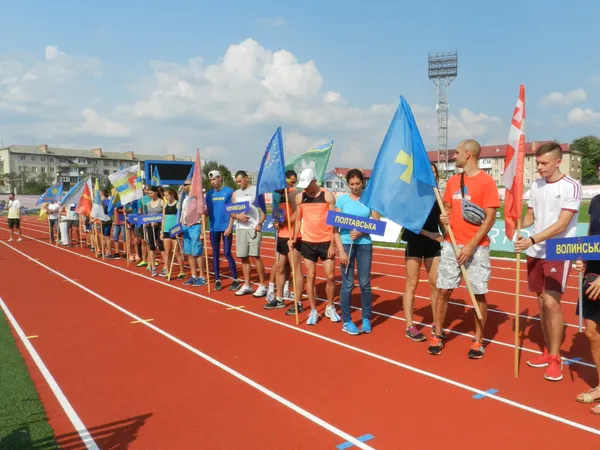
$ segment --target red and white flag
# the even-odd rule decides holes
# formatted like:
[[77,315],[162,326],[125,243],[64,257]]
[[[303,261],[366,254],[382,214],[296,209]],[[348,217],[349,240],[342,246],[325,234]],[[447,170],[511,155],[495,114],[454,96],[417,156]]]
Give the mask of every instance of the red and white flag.
[[521,84],[519,96],[514,112],[510,129],[508,144],[506,150],[505,162],[503,178],[503,183],[505,187],[505,202],[504,209],[506,237],[512,241],[515,233],[516,220],[522,217],[523,189],[523,177],[525,154],[525,87]]
[[196,160],[193,169],[193,173],[189,195],[187,203],[185,217],[183,218],[186,225],[190,226],[199,222],[206,209],[202,187],[202,171],[199,151],[197,148]]

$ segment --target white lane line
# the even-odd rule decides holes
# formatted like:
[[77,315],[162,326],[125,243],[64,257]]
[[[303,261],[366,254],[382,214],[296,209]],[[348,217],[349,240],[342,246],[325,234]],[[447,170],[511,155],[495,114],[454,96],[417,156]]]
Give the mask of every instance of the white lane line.
[[[92,290],[73,280],[67,276],[38,261],[33,261],[37,264],[63,279],[67,281],[114,308],[138,322],[142,325],[149,328],[214,365],[280,403],[332,433],[362,449],[367,450],[374,450],[374,449],[327,422],[277,394],[231,368],[176,337],[111,301]],[[30,260],[34,260],[29,255],[3,242],[2,243],[7,247],[20,254]]]
[[[0,306],[9,320],[14,329],[38,368],[75,429],[88,449],[95,450],[99,450],[99,448],[93,439],[85,426],[64,394],[56,381],[48,369],[24,332],[10,311],[3,299],[0,296]],[[4,245],[8,245],[3,242]]]
[[[477,394],[488,397],[508,405],[549,419],[600,436],[600,430],[530,406],[487,392],[451,379],[389,358],[315,333],[259,314],[245,309],[236,309],[237,311],[304,334],[356,352],[407,370]],[[87,259],[142,278],[148,281],[158,283],[168,287],[225,307],[235,307],[236,305],[229,304],[177,286],[171,285],[155,278],[150,278],[142,274],[113,265],[103,261],[84,256]],[[77,255],[78,253],[50,245],[42,241],[37,242]],[[4,243],[3,244],[29,258],[31,257]],[[144,325],[154,328],[150,323]],[[35,262],[47,268],[43,263]],[[122,309],[118,305],[114,305],[118,309]],[[82,289],[88,290],[83,286]]]
[[[24,235],[35,242],[69,253],[78,257],[89,259],[93,261],[98,262],[117,269],[122,270],[140,277],[147,278],[146,276],[132,270],[128,270],[87,256],[69,249],[52,245],[42,240],[26,235]],[[563,361],[568,361],[573,364],[578,364],[590,367],[595,368],[594,364],[581,360],[562,357]],[[484,338],[484,341],[515,349],[514,344],[496,340]],[[463,333],[450,329],[445,329],[445,331],[472,339],[475,337],[469,334]],[[403,318],[392,316],[372,310],[373,315],[374,314],[392,318],[392,319],[406,321]],[[519,349],[530,353],[541,354],[541,351],[519,346]],[[422,296],[416,295],[414,297],[429,300],[429,298]],[[418,322],[415,322],[428,327],[432,327],[430,325]],[[230,278],[231,277],[221,273],[221,277]],[[456,303],[459,306],[470,307],[467,305]],[[321,301],[326,301],[324,299],[317,297],[316,298]],[[195,295],[194,293],[186,290],[183,291]],[[503,312],[505,314],[514,316],[514,314]],[[321,276],[316,279],[325,280]],[[172,285],[165,283],[164,284],[171,287]],[[520,315],[520,317],[530,317],[528,316]],[[227,259],[221,258],[222,262]],[[156,280],[152,279],[152,281],[159,281],[161,280]],[[256,282],[252,284],[259,285]],[[305,293],[303,297],[307,297]],[[574,324],[573,327],[577,327]]]

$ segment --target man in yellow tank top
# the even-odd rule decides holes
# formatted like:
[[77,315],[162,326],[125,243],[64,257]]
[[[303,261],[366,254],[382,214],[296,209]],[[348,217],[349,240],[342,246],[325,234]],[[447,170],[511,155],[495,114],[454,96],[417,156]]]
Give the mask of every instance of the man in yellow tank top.
[[333,323],[341,320],[335,309],[333,303],[335,284],[334,278],[336,249],[333,237],[333,227],[326,223],[327,215],[329,210],[335,211],[335,196],[330,192],[318,186],[316,176],[313,170],[309,168],[302,171],[297,184],[298,189],[304,189],[301,195],[296,196],[296,213],[293,237],[288,241],[289,249],[293,249],[300,231],[302,238],[301,251],[307,272],[306,289],[311,309],[306,325],[315,325],[321,316],[317,313],[315,295],[316,265],[318,260],[322,259],[326,280],[326,291],[327,303],[325,314]]

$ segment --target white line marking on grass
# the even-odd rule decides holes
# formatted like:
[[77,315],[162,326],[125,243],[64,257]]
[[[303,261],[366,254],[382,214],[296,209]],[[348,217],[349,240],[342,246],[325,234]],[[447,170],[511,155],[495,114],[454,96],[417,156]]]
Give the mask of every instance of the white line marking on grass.
[[[8,308],[4,301],[0,296],[0,306],[38,368],[75,429],[88,449],[99,450],[99,448],[93,439],[85,426],[75,411],[50,372],[20,326]],[[6,246],[12,248],[7,243],[1,242]],[[33,261],[39,264],[39,262]]]
[[[250,315],[269,322],[313,337],[393,365],[465,390],[491,398],[505,404],[587,432],[600,436],[600,430],[547,412],[473,387],[451,379],[389,358],[312,332],[253,312],[245,309],[236,309],[241,313]],[[112,265],[103,261],[85,257],[89,260],[142,278],[203,299],[222,306],[231,307],[235,306],[180,287],[171,285],[155,278],[150,278],[136,272]],[[153,325],[145,323],[144,325],[153,328],[162,333],[167,334]],[[117,309],[124,311],[121,307],[106,300],[106,302],[113,305]],[[29,256],[7,245],[11,249],[29,258]],[[59,247],[60,250],[77,255],[79,254]],[[59,248],[41,241],[37,241],[53,248]],[[91,291],[75,282],[74,283],[90,293]],[[35,262],[43,267],[51,269],[40,262]],[[132,317],[139,319],[136,315],[126,312]],[[96,297],[101,298],[98,294],[92,293]],[[59,276],[66,277],[60,273]]]
[[[277,394],[231,368],[199,350],[138,316],[79,283],[70,279],[69,277],[53,269],[40,262],[36,261],[37,264],[88,293],[93,296],[116,309],[143,325],[149,328],[214,365],[280,403],[330,432],[364,450],[375,450],[367,445],[348,434]],[[5,245],[28,259],[33,260],[29,255],[1,242]]]

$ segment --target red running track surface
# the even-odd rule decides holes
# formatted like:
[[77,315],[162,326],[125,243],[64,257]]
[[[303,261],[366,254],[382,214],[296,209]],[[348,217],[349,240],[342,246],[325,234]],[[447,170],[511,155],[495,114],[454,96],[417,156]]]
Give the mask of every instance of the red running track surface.
[[[128,441],[133,449],[163,445],[169,448],[230,448],[234,446],[248,448],[334,448],[344,440],[144,325],[129,323],[134,319],[27,258],[25,254],[142,318],[154,318],[151,323],[354,437],[370,433],[376,438],[365,443],[375,448],[397,448],[400,442],[413,442],[417,445],[467,447],[476,435],[484,438],[486,448],[527,448],[542,444],[554,449],[568,444],[588,448],[598,440],[598,420],[588,412],[589,406],[576,404],[573,399],[594,376],[585,341],[576,336],[576,328],[568,327],[564,348],[571,350],[573,337],[577,341],[569,356],[582,356],[584,364],[566,366],[562,383],[545,382],[542,371],[525,367],[524,359],[533,354],[523,352],[520,378],[513,379],[512,325],[515,318],[504,314],[514,308],[514,294],[490,294],[489,302],[502,312],[488,314],[491,325],[486,334],[494,340],[480,362],[466,359],[470,338],[454,334],[440,357],[428,356],[425,343],[414,343],[404,338],[400,294],[404,285],[401,278],[374,275],[375,312],[393,316],[375,315],[371,336],[348,336],[326,318],[314,327],[294,326],[294,318],[285,316],[282,310],[264,311],[264,299],[234,296],[226,290],[208,295],[206,288],[182,288],[181,282],[147,277],[147,272],[121,262],[103,262],[95,259],[88,250],[64,249],[29,239],[12,245],[25,256],[0,245],[0,265],[6,273],[0,294],[26,333],[41,336],[31,341],[101,448],[107,439]],[[74,432],[41,377],[25,354],[57,435]],[[404,263],[398,252],[378,249],[373,271],[403,276],[403,268],[380,264]],[[472,333],[472,312],[456,304],[448,309],[452,328]],[[430,322],[426,283],[421,284],[415,304],[415,320]],[[25,235],[48,240],[42,224],[23,221]],[[498,389],[497,398],[474,399],[472,389]],[[521,305],[533,318],[537,315],[534,299],[521,299]],[[536,320],[527,319],[526,335],[535,337]],[[494,280],[498,289],[509,291],[515,282]],[[457,290],[453,301],[460,303],[468,299],[463,289]],[[576,324],[576,316],[566,309],[565,322]],[[538,347],[526,337],[523,346],[536,351]],[[48,286],[47,295],[40,296],[40,286]],[[105,425],[126,420],[129,426]],[[227,310],[228,305],[246,307],[241,310]],[[508,262],[494,261],[494,265],[510,266]],[[324,297],[323,285],[318,286],[318,295]],[[353,304],[361,305],[357,291]],[[269,240],[262,247],[269,253]]]

